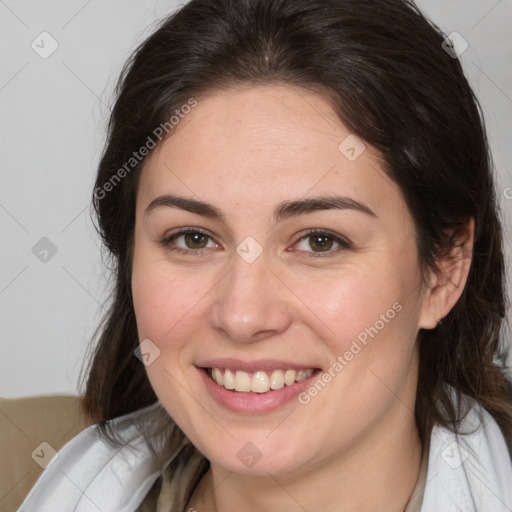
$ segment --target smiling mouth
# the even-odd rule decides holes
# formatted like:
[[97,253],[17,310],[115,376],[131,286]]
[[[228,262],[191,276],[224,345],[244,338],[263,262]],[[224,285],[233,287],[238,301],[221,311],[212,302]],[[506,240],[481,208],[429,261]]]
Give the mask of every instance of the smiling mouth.
[[298,370],[292,369],[283,370],[279,369],[273,370],[272,372],[258,371],[251,373],[239,370],[232,370],[225,368],[204,368],[209,377],[220,386],[230,391],[244,393],[255,393],[262,394],[281,389],[286,386],[290,386],[307,379],[320,370],[311,368]]

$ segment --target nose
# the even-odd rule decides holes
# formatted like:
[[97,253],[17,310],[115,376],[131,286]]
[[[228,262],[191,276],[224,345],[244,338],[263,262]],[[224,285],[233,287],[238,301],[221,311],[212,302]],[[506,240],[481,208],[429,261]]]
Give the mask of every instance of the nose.
[[292,322],[291,306],[289,292],[283,283],[269,267],[263,253],[255,262],[248,263],[238,256],[234,255],[232,267],[216,288],[210,316],[212,327],[233,341],[249,343],[268,338],[285,332]]

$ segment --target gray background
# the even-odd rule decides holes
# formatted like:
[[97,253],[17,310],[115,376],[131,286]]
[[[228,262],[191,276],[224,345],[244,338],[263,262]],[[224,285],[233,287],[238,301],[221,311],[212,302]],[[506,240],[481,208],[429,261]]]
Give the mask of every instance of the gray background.
[[[1,243],[0,298],[1,354],[0,361],[0,396],[9,397],[55,393],[77,393],[79,375],[89,342],[99,321],[106,296],[106,276],[102,262],[100,244],[90,217],[89,202],[96,168],[101,152],[114,83],[124,61],[139,42],[151,32],[158,20],[182,3],[169,1],[77,0],[0,0],[0,150],[1,160],[0,215]],[[508,265],[512,260],[512,149],[511,130],[512,108],[512,0],[421,0],[416,3],[447,33],[458,32],[469,42],[469,48],[460,58],[484,109],[498,176],[498,192],[503,210]],[[58,44],[57,50],[45,60],[31,48],[33,40],[41,52],[51,49],[51,40],[47,38],[41,43],[41,32],[48,32]]]

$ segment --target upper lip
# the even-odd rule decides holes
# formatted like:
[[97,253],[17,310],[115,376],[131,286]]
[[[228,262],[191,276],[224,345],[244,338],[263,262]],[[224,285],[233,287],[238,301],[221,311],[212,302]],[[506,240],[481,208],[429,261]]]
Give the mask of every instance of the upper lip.
[[295,363],[287,361],[275,359],[264,359],[252,361],[244,361],[239,359],[229,358],[220,358],[201,361],[202,362],[196,364],[197,367],[204,368],[214,368],[244,371],[249,373],[259,371],[272,371],[278,369],[293,369],[297,370],[314,369],[318,367],[309,364]]

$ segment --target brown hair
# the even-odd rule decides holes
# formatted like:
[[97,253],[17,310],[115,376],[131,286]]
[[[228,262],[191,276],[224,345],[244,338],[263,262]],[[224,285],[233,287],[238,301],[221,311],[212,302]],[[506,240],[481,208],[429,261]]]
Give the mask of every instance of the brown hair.
[[[387,174],[400,188],[416,226],[418,252],[423,270],[436,267],[436,261],[452,247],[448,229],[475,218],[476,226],[473,260],[466,286],[458,302],[437,329],[419,331],[420,363],[415,415],[422,440],[426,441],[435,423],[455,430],[467,410],[464,394],[474,399],[492,414],[512,447],[512,387],[505,377],[504,348],[500,342],[500,331],[505,312],[504,269],[501,228],[497,213],[491,161],[480,107],[458,62],[441,47],[446,36],[422,15],[414,4],[406,0],[193,0],[162,22],[160,27],[139,46],[125,66],[117,87],[117,99],[110,117],[108,139],[97,173],[94,200],[101,235],[112,258],[114,277],[111,307],[98,331],[97,344],[89,366],[84,406],[93,421],[101,423],[157,401],[143,366],[134,354],[138,339],[130,286],[136,188],[144,159],[129,169],[125,166],[136,150],[155,137],[155,129],[163,124],[193,96],[198,101],[210,91],[238,84],[264,84],[281,83],[314,90],[329,98],[341,121],[354,133],[381,152]],[[124,165],[123,179],[111,181]]]

